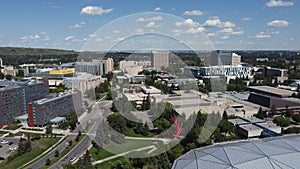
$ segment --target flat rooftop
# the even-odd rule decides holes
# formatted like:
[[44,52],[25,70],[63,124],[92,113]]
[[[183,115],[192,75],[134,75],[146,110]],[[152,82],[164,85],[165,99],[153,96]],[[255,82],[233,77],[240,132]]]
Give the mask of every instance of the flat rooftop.
[[146,94],[150,93],[148,94],[153,94],[154,92],[154,94],[158,93],[162,93],[160,92],[162,91],[152,86],[141,86],[141,88]]
[[68,93],[63,93],[56,95],[58,96],[52,97],[44,98],[40,100],[34,101],[34,103],[38,104],[42,105],[40,104],[45,104],[45,103],[53,101],[61,98],[73,95],[73,94],[77,92],[66,92]]
[[247,123],[247,122],[239,118],[234,118],[236,119],[228,119],[228,122],[232,123],[234,125],[238,125],[242,124]]
[[276,124],[270,121],[268,121],[264,123],[258,123],[258,125],[259,125],[266,128],[271,129],[277,128],[275,129],[280,128],[281,130],[281,127],[276,125]]
[[263,131],[263,129],[260,129],[262,128],[256,126],[252,124],[248,124],[246,125],[240,125],[239,128],[241,128],[247,131],[257,131],[258,130]]
[[247,88],[251,89],[256,90],[264,92],[273,94],[280,95],[283,97],[287,97],[291,96],[294,92],[282,89],[274,88],[276,87],[264,86],[251,86]]

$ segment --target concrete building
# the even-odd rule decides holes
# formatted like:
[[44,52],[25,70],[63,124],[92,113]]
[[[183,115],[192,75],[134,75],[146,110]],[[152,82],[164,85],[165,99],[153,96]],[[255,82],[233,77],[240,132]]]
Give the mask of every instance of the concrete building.
[[150,67],[151,65],[151,61],[145,60],[136,61],[132,60],[122,60],[124,61],[120,61],[119,64],[119,69],[122,71],[126,71],[127,68],[134,67],[142,67],[140,68]]
[[30,102],[41,99],[45,97],[49,94],[49,90],[48,83],[47,81],[42,81],[32,80],[24,79],[26,80],[16,81],[0,80],[0,116],[4,117],[0,119],[0,126],[3,125],[13,122],[16,118],[23,115],[27,113],[27,104]]
[[222,76],[233,78],[231,77],[236,77],[243,78],[250,77],[252,76],[251,71],[252,68],[250,66],[246,65],[223,65],[219,66],[215,66],[203,67],[199,67],[191,66],[185,67],[185,71],[188,72],[192,72],[195,77],[209,78],[210,77],[215,76],[219,76],[224,75]]
[[241,56],[235,53],[233,53],[229,51],[222,51],[218,50],[218,51],[212,53],[212,57],[209,59],[211,59],[209,63],[210,66],[214,66],[227,65],[240,65],[241,63]]
[[230,119],[228,120],[229,122],[237,127],[237,131],[241,134],[247,138],[250,138],[264,136],[270,137],[268,136],[277,136],[281,134],[281,128],[282,127],[278,126],[271,121],[262,120],[254,117],[246,118],[238,116],[238,118],[234,119]]
[[269,76],[269,75],[273,78],[277,80],[277,81],[282,83],[286,80],[288,80],[288,71],[287,69],[273,68],[269,67],[265,67],[264,70],[264,76]]
[[7,75],[16,76],[16,75],[18,71],[18,70],[16,69],[12,66],[5,66],[2,70],[1,68],[1,72],[5,75]]
[[112,72],[114,69],[114,60],[112,58],[108,58],[106,59],[93,59],[92,62],[96,62],[97,64],[97,62],[104,63],[105,71],[105,73]]
[[239,125],[238,130],[239,133],[248,138],[258,137],[262,135],[261,134],[263,130],[263,129],[252,124],[247,124],[245,125]]
[[82,99],[81,92],[70,92],[58,94],[57,96],[53,97],[46,98],[39,100],[31,102],[28,105],[28,123],[29,127],[33,127],[37,126],[41,127],[47,125],[47,123],[54,119],[58,117],[65,117],[71,113],[75,113],[81,110],[82,108]]
[[163,92],[162,91],[152,86],[141,86],[141,90],[146,94],[155,95],[159,95]]
[[105,74],[106,73],[108,73],[104,70],[106,70],[105,65],[105,63],[103,62],[77,62],[76,66],[75,67],[76,72],[81,72],[90,74],[95,75],[99,75],[101,76]]
[[283,108],[287,106],[291,108],[294,107],[299,107],[300,105],[300,104],[299,100],[295,100],[288,98],[292,96],[294,92],[292,91],[281,89],[276,88],[268,86],[252,86],[247,88],[249,89],[247,90],[251,91],[248,101],[266,107],[270,108],[274,105],[277,109],[279,108]]
[[264,95],[275,97],[282,98],[284,98],[292,96],[294,92],[286,90],[280,89],[274,87],[266,86],[251,86],[247,88],[249,89],[248,90],[252,92],[257,93]]
[[81,73],[74,77],[68,77],[64,79],[63,80],[63,84],[67,87],[74,90],[76,89],[81,91],[83,93],[90,89],[95,89],[100,83],[104,82],[105,78],[101,78],[101,76],[97,76],[85,73]]
[[155,68],[159,69],[163,67],[169,67],[169,52],[168,52],[152,51],[151,60],[151,67],[155,67]]
[[6,86],[0,85],[0,128],[4,125],[6,125],[13,122],[14,121],[16,117],[26,114],[26,101],[25,90],[23,87],[16,85],[12,85]]

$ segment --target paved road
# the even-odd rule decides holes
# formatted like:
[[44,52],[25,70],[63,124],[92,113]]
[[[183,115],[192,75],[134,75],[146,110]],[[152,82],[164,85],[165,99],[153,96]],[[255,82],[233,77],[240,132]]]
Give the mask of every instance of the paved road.
[[[55,154],[56,149],[57,150],[60,152],[62,152],[66,147],[66,143],[71,140],[75,140],[76,136],[77,135],[71,135],[66,138],[68,139],[66,139],[56,147],[49,153],[37,161],[33,164],[26,168],[29,169],[36,169],[41,167],[46,164],[46,159],[50,159],[54,158]],[[73,132],[78,133],[79,129],[81,130],[81,128],[80,127],[76,128]]]
[[111,113],[110,109],[108,109],[112,106],[110,101],[102,101],[94,106],[94,109],[92,109],[91,113],[87,114],[80,122],[82,128],[85,128],[88,124],[92,124],[92,126],[89,130],[88,133],[79,144],[74,147],[71,151],[58,161],[49,168],[52,169],[62,168],[62,165],[65,164],[69,163],[70,158],[74,157],[78,158],[77,159],[81,157],[90,146],[94,138],[93,134],[94,136],[100,123],[103,118],[103,116],[105,116]]
[[91,139],[87,136],[85,136],[78,145],[77,145],[68,153],[62,158],[50,167],[48,168],[51,169],[57,169],[62,168],[62,165],[65,164],[69,163],[70,158],[75,157],[79,158],[83,153],[87,150],[91,143]]

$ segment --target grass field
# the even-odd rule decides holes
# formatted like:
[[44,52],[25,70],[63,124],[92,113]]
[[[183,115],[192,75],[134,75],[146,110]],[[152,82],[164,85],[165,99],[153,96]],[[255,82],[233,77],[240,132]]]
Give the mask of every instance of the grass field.
[[154,137],[154,134],[151,133],[146,136],[143,136],[145,135],[135,133],[133,128],[127,128],[125,135],[127,136],[134,137],[144,137],[142,138],[147,137]]
[[90,152],[91,156],[92,154],[93,159],[97,161],[98,160],[100,160],[111,156],[115,154],[109,152],[102,148],[95,149],[97,148],[93,147],[92,147],[89,152]]
[[[42,138],[39,140],[31,141],[32,149],[31,151],[24,154],[15,158],[14,160],[10,161],[9,162],[6,158],[1,164],[0,162],[0,168],[3,169],[12,169],[17,168],[28,162],[44,152],[46,150],[56,143],[60,138]],[[16,150],[15,152],[11,154],[11,156],[15,154],[16,154]]]
[[121,157],[108,161],[102,163],[94,166],[96,167],[94,168],[101,169],[110,169],[113,164],[120,160],[125,159],[125,157]]
[[133,150],[134,149],[136,149],[152,145],[154,145],[152,141],[148,140],[139,140],[125,139],[125,143],[119,144],[118,144],[114,142],[110,141],[110,143],[104,146],[104,148],[109,150],[113,153],[117,154]]

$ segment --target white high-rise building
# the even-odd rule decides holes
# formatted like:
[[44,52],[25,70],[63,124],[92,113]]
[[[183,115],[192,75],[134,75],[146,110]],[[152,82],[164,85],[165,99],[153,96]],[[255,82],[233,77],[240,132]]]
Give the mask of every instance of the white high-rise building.
[[159,69],[163,67],[169,67],[169,52],[164,52],[152,51],[151,60],[151,66]]

